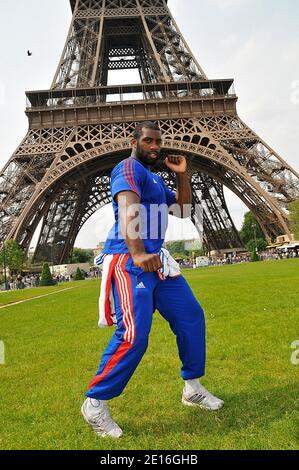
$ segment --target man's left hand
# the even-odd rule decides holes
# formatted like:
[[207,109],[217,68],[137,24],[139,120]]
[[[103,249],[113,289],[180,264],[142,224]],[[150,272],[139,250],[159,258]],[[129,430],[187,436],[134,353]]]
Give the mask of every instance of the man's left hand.
[[187,169],[187,162],[185,157],[176,155],[170,155],[165,159],[164,163],[170,170],[177,174],[182,174],[186,173]]

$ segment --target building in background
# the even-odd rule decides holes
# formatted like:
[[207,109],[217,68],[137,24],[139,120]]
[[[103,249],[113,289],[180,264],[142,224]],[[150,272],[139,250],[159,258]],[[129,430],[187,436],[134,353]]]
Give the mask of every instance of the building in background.
[[105,242],[100,242],[97,247],[93,250],[94,252],[94,257],[96,257],[101,254],[104,248]]
[[79,266],[79,269],[87,273],[91,272],[90,271],[90,267],[89,263],[78,263],[76,264],[67,264],[52,266],[50,266],[50,270],[53,276],[62,276],[66,277],[67,276],[74,276]]

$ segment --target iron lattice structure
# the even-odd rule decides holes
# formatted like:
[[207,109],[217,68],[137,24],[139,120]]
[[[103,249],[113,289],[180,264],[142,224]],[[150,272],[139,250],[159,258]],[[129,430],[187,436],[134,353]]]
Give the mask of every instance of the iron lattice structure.
[[[0,198],[1,240],[15,238],[27,251],[36,228],[42,220],[42,227],[35,255],[37,261],[47,259],[59,264],[67,261],[79,231],[92,214],[111,201],[109,178],[113,166],[130,154],[130,139],[136,123],[142,120],[156,120],[159,124],[164,138],[163,151],[187,155],[193,185],[194,207],[196,203],[203,207],[204,238],[210,249],[240,248],[242,245],[226,204],[223,191],[224,185],[232,190],[255,215],[269,241],[282,234],[290,234],[288,217],[286,209],[288,203],[299,197],[299,175],[239,118],[236,109],[237,98],[233,88],[233,80],[209,80],[190,50],[169,10],[166,0],[71,0],[72,21],[60,62],[50,90],[27,92],[27,114],[29,121],[29,130],[25,138],[1,172],[0,183]],[[108,86],[108,71],[138,69],[142,84],[118,86]],[[173,176],[161,167],[160,174],[170,186],[174,185]],[[193,223],[199,224],[198,216],[193,209]]]

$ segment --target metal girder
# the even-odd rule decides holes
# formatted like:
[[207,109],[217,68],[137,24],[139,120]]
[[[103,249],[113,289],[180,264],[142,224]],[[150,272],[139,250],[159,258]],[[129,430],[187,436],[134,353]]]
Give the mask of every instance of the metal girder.
[[[289,223],[286,205],[299,197],[299,174],[273,150],[238,117],[236,107],[237,98],[232,87],[233,80],[209,80],[192,54],[164,0],[71,0],[73,17],[63,52],[50,90],[27,93],[29,130],[25,138],[3,169],[0,175],[0,202],[1,240],[15,238],[27,250],[37,225],[43,221],[35,259],[57,262],[66,261],[80,229],[94,212],[110,201],[109,176],[112,169],[120,160],[130,154],[132,133],[137,122],[150,119],[158,121],[163,137],[163,155],[169,152],[187,155],[192,181],[194,204],[192,218],[199,229],[200,216],[195,207],[202,207],[205,243],[212,249],[240,248],[240,240],[229,213],[223,193],[224,185],[235,193],[256,216],[268,240],[289,232]],[[141,84],[108,86],[108,70],[124,70],[134,68],[140,72]],[[171,187],[175,188],[175,180],[164,168],[156,169]]]
[[[110,183],[110,174],[114,166],[95,176],[98,172],[96,168],[91,169],[73,186],[68,183],[64,189],[62,188],[45,214],[37,250],[34,257],[35,261],[48,260],[49,262],[66,263],[76,238],[81,228],[94,213],[107,204],[111,202]],[[193,204],[192,219],[200,235],[204,232],[206,242],[211,250],[219,250],[227,248],[240,248],[242,244],[237,231],[231,219],[225,202],[222,184],[214,180],[205,174],[195,173],[192,178],[193,196]],[[161,167],[155,170],[167,183],[169,187],[175,190],[175,178]],[[198,210],[203,212],[203,227],[200,217],[196,217]],[[88,183],[83,182],[87,179]]]
[[[93,0],[80,0],[72,4],[73,18],[69,32],[59,65],[51,87],[58,89],[105,85],[108,71],[118,69],[105,59],[110,56],[110,49],[115,48],[114,44],[124,44],[130,38],[131,46],[139,51],[139,57],[147,56],[147,73],[144,72],[141,59],[134,62],[128,62],[128,69],[134,68],[138,69],[142,78],[149,81],[194,80],[201,78],[207,78],[189,48],[173,18],[165,1],[145,0],[105,0],[101,1]],[[114,35],[110,33],[114,28]],[[123,63],[121,69],[125,69]]]

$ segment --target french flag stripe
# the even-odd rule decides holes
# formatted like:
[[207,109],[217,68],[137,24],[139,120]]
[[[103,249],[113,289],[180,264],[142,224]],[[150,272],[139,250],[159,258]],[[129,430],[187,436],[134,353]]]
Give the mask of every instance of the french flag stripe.
[[112,257],[112,258],[109,265],[107,278],[105,280],[105,302],[104,306],[105,314],[106,321],[108,326],[113,326],[114,322],[113,322],[111,309],[110,298],[110,294],[112,277],[116,264],[117,263],[119,259],[119,255],[116,255]]
[[93,381],[89,385],[89,391],[100,382],[113,370],[133,345],[135,340],[135,329],[132,296],[132,289],[130,276],[125,272],[125,268],[129,255],[122,255],[119,259],[115,268],[114,274],[122,311],[123,313],[123,317],[126,330],[123,343],[119,347],[108,362],[100,375],[95,377]]
[[130,349],[132,345],[129,343],[124,341],[120,346],[112,357],[107,364],[104,370],[101,375],[95,377],[93,381],[89,384],[89,390],[90,390],[102,381],[117,365],[120,361]]
[[136,187],[135,182],[133,171],[133,160],[125,160],[124,165],[124,176],[126,180],[133,192],[137,193],[140,197],[140,194]]
[[132,291],[131,280],[129,274],[125,271],[125,266],[128,259],[129,255],[127,255],[120,271],[120,275],[123,281],[124,289],[124,295],[127,309],[126,313],[127,315],[129,328],[127,334],[125,338],[129,343],[133,344],[135,340],[135,326],[133,308]]
[[115,273],[116,286],[118,291],[123,318],[125,329],[124,337],[125,341],[130,342],[130,335],[131,325],[130,318],[128,314],[128,298],[125,286],[125,280],[122,274],[123,264],[124,262],[124,268],[129,255],[122,255],[119,260],[116,266]]

